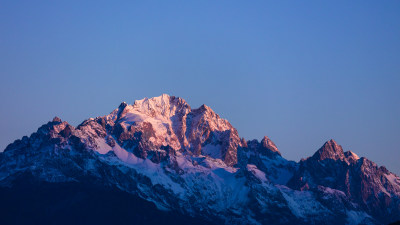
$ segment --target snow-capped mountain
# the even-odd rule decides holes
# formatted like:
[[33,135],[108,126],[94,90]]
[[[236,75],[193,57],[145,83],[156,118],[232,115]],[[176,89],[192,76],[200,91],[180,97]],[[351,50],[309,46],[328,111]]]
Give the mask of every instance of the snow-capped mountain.
[[[84,214],[89,218],[101,216],[111,218],[129,208],[126,204],[136,204],[131,213],[136,216],[134,222],[128,217],[116,217],[115,224],[265,224],[386,224],[400,219],[400,178],[386,169],[350,151],[346,152],[333,140],[328,141],[312,156],[297,163],[284,159],[275,144],[266,135],[260,142],[256,140],[246,141],[228,121],[219,117],[210,107],[203,105],[197,109],[192,109],[184,99],[165,95],[136,101],[131,105],[124,102],[108,115],[89,119],[75,128],[57,117],[29,136],[10,144],[0,156],[0,194],[8,205],[17,202],[26,203],[25,196],[38,195],[37,190],[69,190],[57,196],[60,200],[46,204],[45,216],[36,216],[37,223],[43,223],[43,217],[59,215],[63,212],[83,213],[71,206],[77,201],[83,204],[96,198],[83,201],[78,193],[95,191],[99,189],[103,200],[85,210],[100,210],[109,205],[110,199],[133,199],[121,207],[115,201],[105,214]],[[8,218],[23,206],[8,207],[3,202],[3,216],[11,225],[25,222]],[[105,193],[115,193],[112,198],[104,198]],[[77,192],[72,191],[71,185],[78,185]],[[27,187],[35,187],[34,191],[27,191]],[[12,198],[23,199],[18,202]]]

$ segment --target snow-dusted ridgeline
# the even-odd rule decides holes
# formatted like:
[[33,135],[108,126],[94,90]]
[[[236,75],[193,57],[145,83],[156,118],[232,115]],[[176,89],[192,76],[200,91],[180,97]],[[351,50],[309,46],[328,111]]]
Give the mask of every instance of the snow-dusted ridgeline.
[[299,162],[288,161],[282,157],[276,145],[266,136],[260,142],[256,140],[248,141],[240,138],[236,129],[226,120],[219,117],[210,107],[203,105],[197,109],[192,109],[184,99],[165,95],[136,101],[131,106],[125,102],[107,116],[88,119],[76,128],[57,118],[41,127],[36,133],[10,144],[0,156],[0,186],[12,187],[14,181],[23,173],[30,172],[36,179],[51,182],[84,182],[89,178],[99,184],[116,188],[154,203],[161,210],[174,210],[210,221],[220,220],[227,224],[380,224],[400,219],[400,178],[394,174],[363,157],[359,157],[351,151],[344,152],[341,146],[332,140],[325,143],[313,156]]

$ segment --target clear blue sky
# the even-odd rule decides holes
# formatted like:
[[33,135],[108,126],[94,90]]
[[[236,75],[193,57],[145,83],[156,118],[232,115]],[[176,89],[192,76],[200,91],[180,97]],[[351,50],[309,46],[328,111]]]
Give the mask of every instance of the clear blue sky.
[[6,1],[0,0],[0,93],[1,97],[0,118],[0,148],[4,149],[8,143],[25,135],[29,135],[56,115],[76,126],[86,118],[108,114],[124,100],[131,104],[136,99],[155,96],[165,93],[185,98],[194,109],[204,103],[233,124],[245,139],[260,139],[266,134],[275,142],[284,156],[295,161],[312,154],[328,139],[333,138],[347,150],[352,150],[400,174],[400,1],[165,1]]

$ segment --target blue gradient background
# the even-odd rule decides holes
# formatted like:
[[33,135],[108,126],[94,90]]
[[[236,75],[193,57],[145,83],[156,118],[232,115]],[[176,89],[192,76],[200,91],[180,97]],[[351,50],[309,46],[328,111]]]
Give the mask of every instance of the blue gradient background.
[[0,149],[23,135],[29,135],[56,115],[76,126],[86,118],[108,114],[123,101],[130,103],[137,99],[168,94],[183,97],[194,109],[204,103],[233,124],[245,139],[260,139],[266,134],[275,142],[284,156],[295,161],[312,154],[328,139],[333,138],[346,149],[377,162],[400,175],[400,150],[399,146],[400,124],[400,1],[249,1],[128,1],[124,2],[94,1],[0,1],[0,93],[1,97],[0,118]]

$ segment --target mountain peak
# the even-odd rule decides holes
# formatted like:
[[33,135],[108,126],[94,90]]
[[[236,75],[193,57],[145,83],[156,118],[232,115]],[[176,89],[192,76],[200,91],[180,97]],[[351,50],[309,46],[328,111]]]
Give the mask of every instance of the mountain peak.
[[52,121],[53,122],[62,122],[62,121],[59,117],[55,116]]
[[340,145],[339,146],[335,140],[332,139],[324,143],[324,145],[311,157],[318,160],[330,159],[337,160],[342,160],[345,158],[343,150],[343,149]]
[[183,99],[175,96],[170,96],[166,94],[162,94],[161,96],[149,98],[145,98],[140,100],[136,100],[132,106],[131,110],[145,114],[152,117],[156,116],[169,117],[181,112],[183,113],[187,112],[190,107],[187,102]]
[[128,105],[125,101],[121,103],[118,108],[120,109],[124,109],[127,105],[128,107]]
[[339,146],[337,142],[333,139],[331,139],[327,141],[323,144],[326,145]]
[[127,108],[128,104],[124,101],[125,102],[122,102],[116,110],[116,112],[115,110],[117,116],[117,120],[121,118],[123,115],[125,108]]
[[347,151],[345,152],[344,153],[344,154],[346,158],[347,159],[352,162],[354,162],[358,160],[359,159],[361,158],[358,156],[358,155],[351,151]]
[[136,151],[137,156],[142,157],[146,157],[147,152],[167,146],[176,151],[181,150],[186,150],[191,151],[196,154],[204,154],[221,159],[226,163],[230,165],[236,163],[237,159],[236,155],[237,146],[240,145],[240,140],[236,129],[226,120],[219,117],[210,107],[203,105],[197,109],[192,110],[190,106],[184,99],[166,94],[162,94],[161,96],[136,100],[132,106],[125,103],[121,103],[120,107],[108,115],[104,117],[105,121],[110,120],[112,125],[118,124],[114,135],[122,145],[128,145]]
[[261,141],[261,143],[262,147],[266,148],[273,152],[278,153],[280,156],[281,154],[278,149],[274,143],[269,137],[266,136],[265,135]]
[[355,153],[351,151],[347,151],[344,153],[346,157],[353,157],[357,159],[361,158]]
[[204,104],[202,104],[199,108],[195,109],[193,109],[194,112],[203,113],[207,112],[214,113],[215,113],[210,107]]
[[162,95],[155,97],[149,98],[151,99],[145,98],[151,101],[158,102],[156,103],[168,102],[172,99],[176,98],[175,96],[171,96],[167,94],[163,93]]
[[171,96],[167,94],[162,94],[162,95],[155,97],[148,98],[146,97],[140,100],[135,100],[134,105],[137,105],[149,102],[152,102],[160,104],[169,102],[172,99],[176,98],[175,96]]

